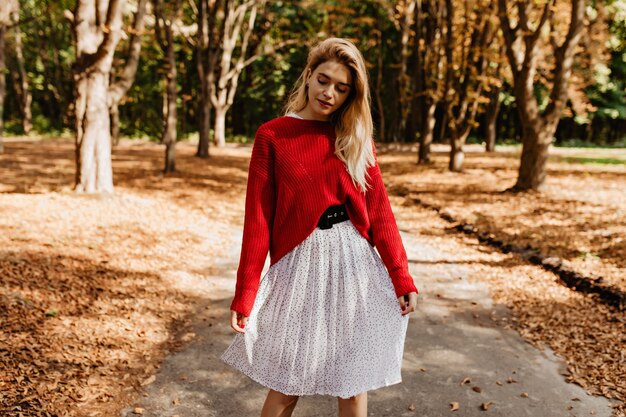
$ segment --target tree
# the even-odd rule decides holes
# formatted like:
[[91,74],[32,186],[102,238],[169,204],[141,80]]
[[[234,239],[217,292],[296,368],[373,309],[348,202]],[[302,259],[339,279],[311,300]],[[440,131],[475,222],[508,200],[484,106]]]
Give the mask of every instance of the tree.
[[[503,84],[501,80],[488,86],[487,91],[487,95],[488,103],[486,107],[483,129],[484,129],[485,141],[485,148],[486,152],[491,152],[495,151],[496,135],[497,137],[496,123],[500,108],[500,94]],[[494,75],[496,80],[500,80],[501,72],[502,62],[498,60]]]
[[165,57],[167,71],[166,74],[166,88],[164,108],[164,126],[161,141],[166,147],[164,173],[175,172],[175,147],[177,139],[177,73],[175,53],[174,32],[173,24],[179,13],[181,0],[175,0],[171,6],[165,11],[164,0],[154,0],[155,27],[155,33],[157,41]]
[[[517,181],[511,190],[516,191],[533,189],[538,191],[545,182],[548,150],[567,100],[567,89],[577,45],[582,35],[585,4],[584,0],[572,0],[568,16],[569,20],[564,37],[560,45],[557,38],[563,21],[553,21],[557,0],[547,0],[537,19],[537,23],[532,27],[532,16],[537,14],[531,7],[531,1],[523,0],[517,2],[517,12],[514,25],[509,10],[508,0],[498,0],[498,11],[506,47],[506,54],[510,65],[513,78],[513,88],[522,128],[522,152]],[[545,108],[541,110],[535,90],[535,79],[537,68],[537,60],[540,41],[547,42],[552,49],[552,54],[543,55],[548,60],[551,55],[553,60],[551,72],[551,86],[545,86],[549,96]],[[548,34],[548,39],[542,39],[542,34]]]
[[[496,20],[494,2],[490,0],[486,2],[465,0],[463,7],[454,8],[451,0],[446,0],[446,85],[444,102],[447,113],[447,130],[449,135],[450,149],[449,170],[457,172],[462,170],[464,156],[463,147],[472,128],[476,125],[476,117],[480,102],[485,100],[482,95],[488,80],[488,62],[497,60],[497,56],[489,56],[489,50],[495,38],[496,29],[493,20]],[[455,10],[458,10],[458,21],[455,22]]]
[[5,0],[0,3],[0,153],[4,151],[2,136],[3,138],[4,122],[4,101],[6,93],[6,81],[5,74],[6,70],[5,51],[5,35],[9,26],[13,22],[17,20],[17,12],[19,6],[17,0]]
[[211,114],[211,101],[212,89],[214,85],[215,74],[220,38],[220,33],[216,25],[218,1],[214,0],[198,0],[197,10],[195,11],[197,24],[198,28],[196,42],[195,40],[197,70],[200,81],[200,94],[197,103],[198,109],[199,141],[196,156],[201,157],[209,157],[209,142]]
[[134,16],[134,20],[125,63],[122,74],[111,83],[108,93],[109,108],[111,120],[111,135],[112,143],[117,144],[119,140],[119,104],[134,82],[141,51],[142,35],[144,30],[145,24],[144,24],[147,0],[138,0],[137,9]]
[[122,13],[125,0],[78,0],[74,15],[68,12],[68,16],[72,19],[76,45],[76,60],[74,66],[76,132],[76,191],[110,193],[114,191],[112,175],[109,106],[108,90],[114,51],[121,37]]
[[[211,102],[215,112],[214,141],[217,146],[223,146],[225,142],[225,136],[226,114],[232,105],[237,88],[238,80],[242,70],[256,60],[259,56],[253,48],[253,55],[247,58],[250,42],[259,8],[265,6],[265,0],[226,0],[224,5],[221,40],[221,46],[219,60],[219,73],[210,92]],[[260,41],[255,43],[259,45]]]
[[445,10],[445,4],[440,0],[430,0],[419,3],[415,10],[415,39],[413,43],[413,53],[412,86],[411,115],[407,125],[407,137],[414,138],[419,131],[418,163],[425,164],[430,163],[430,146],[433,140],[434,129],[436,120],[435,111],[438,103],[442,100],[444,93],[444,85],[441,75],[444,62],[444,42],[445,38],[443,33]]
[[[14,55],[15,65],[10,68],[10,72],[13,80],[13,84],[19,104],[19,108],[22,118],[22,126],[24,134],[29,134],[32,128],[32,113],[31,109],[32,101],[32,94],[30,90],[29,78],[26,69],[23,51],[22,30],[16,18],[16,22],[14,26]],[[16,17],[19,16],[19,4],[14,12]]]

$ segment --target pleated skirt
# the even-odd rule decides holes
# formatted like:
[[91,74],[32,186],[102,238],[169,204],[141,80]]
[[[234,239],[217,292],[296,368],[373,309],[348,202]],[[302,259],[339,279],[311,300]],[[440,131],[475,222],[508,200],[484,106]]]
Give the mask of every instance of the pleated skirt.
[[325,230],[317,228],[300,244],[270,267],[262,279],[244,333],[237,333],[220,359],[262,385],[288,395],[329,395],[344,398],[401,382],[401,366],[409,315],[402,316],[390,277],[378,253],[358,231],[351,221],[347,220]]

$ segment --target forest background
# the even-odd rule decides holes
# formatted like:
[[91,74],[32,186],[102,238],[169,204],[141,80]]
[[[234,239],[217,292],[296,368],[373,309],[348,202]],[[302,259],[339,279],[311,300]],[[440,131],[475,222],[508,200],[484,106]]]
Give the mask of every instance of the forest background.
[[[461,170],[463,143],[483,143],[491,151],[496,143],[519,143],[535,135],[539,153],[551,142],[557,145],[573,144],[623,146],[626,116],[624,43],[626,7],[623,1],[594,2],[422,1],[152,1],[101,1],[98,13],[94,2],[13,0],[3,3],[0,30],[0,69],[7,76],[0,81],[3,134],[74,134],[78,126],[77,146],[84,145],[81,126],[89,130],[89,119],[78,113],[87,104],[92,110],[100,99],[99,112],[111,115],[96,123],[110,124],[113,145],[119,136],[142,137],[167,144],[169,150],[176,141],[200,138],[198,156],[207,156],[209,139],[219,146],[227,141],[249,142],[260,124],[280,115],[285,100],[306,61],[307,47],[330,35],[351,38],[364,54],[370,71],[374,118],[379,142],[420,143],[420,162],[427,162],[430,142],[452,144],[450,169]],[[100,98],[80,93],[83,82],[100,83]],[[104,75],[101,80],[91,77],[96,69]],[[109,189],[111,184],[99,184],[95,188]],[[536,188],[540,181],[523,187]]]

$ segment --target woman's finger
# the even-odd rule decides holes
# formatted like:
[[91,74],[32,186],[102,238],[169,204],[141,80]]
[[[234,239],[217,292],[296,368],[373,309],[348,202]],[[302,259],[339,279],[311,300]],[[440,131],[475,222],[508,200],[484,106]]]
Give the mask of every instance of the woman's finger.
[[[231,310],[231,328],[237,332],[242,333],[244,333],[245,321],[241,326],[242,321],[240,317],[242,317],[240,314],[233,310]],[[244,317],[246,322],[247,322],[247,317]]]
[[401,306],[402,310],[402,315],[409,314],[411,312],[416,311],[417,301],[417,293],[412,292],[402,297],[399,297],[398,300]]

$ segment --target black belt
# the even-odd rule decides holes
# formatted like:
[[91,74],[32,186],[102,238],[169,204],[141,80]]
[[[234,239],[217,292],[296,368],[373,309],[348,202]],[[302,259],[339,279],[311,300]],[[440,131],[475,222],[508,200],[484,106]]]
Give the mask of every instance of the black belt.
[[338,223],[349,220],[348,213],[345,204],[330,206],[322,215],[319,220],[317,226],[321,229],[328,229],[332,228],[332,225]]

